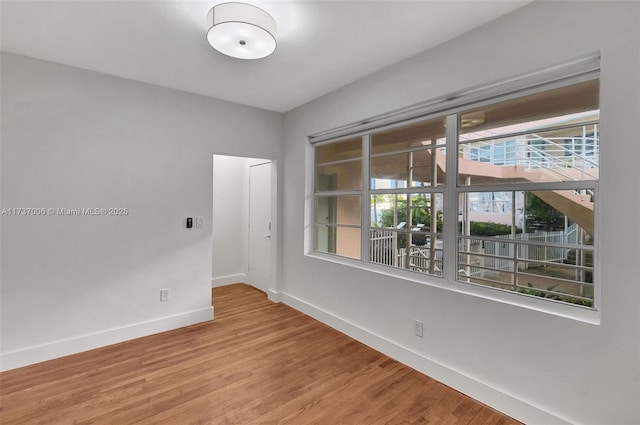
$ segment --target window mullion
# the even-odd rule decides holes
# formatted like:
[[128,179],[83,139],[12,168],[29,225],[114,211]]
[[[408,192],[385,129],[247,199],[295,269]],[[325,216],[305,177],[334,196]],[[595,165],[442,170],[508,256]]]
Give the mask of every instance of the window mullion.
[[369,188],[370,190],[370,156],[371,136],[367,134],[362,137],[362,176],[363,180],[362,185],[361,218],[361,258],[364,263],[369,263],[370,243],[370,238],[371,204]]
[[450,282],[455,281],[457,272],[457,230],[458,222],[457,165],[458,120],[458,114],[451,114],[446,117],[446,180],[444,202],[444,221],[443,225],[444,241],[444,267],[443,271],[445,279]]
[[[315,215],[316,207],[316,196],[307,196],[304,220],[305,228],[305,233],[304,252],[309,253],[316,250],[317,243],[315,231],[315,224],[316,219]],[[312,170],[312,172],[307,172],[305,178],[305,193],[315,195],[315,182],[316,178],[315,167],[316,149],[311,146],[308,146],[305,152],[305,170]]]

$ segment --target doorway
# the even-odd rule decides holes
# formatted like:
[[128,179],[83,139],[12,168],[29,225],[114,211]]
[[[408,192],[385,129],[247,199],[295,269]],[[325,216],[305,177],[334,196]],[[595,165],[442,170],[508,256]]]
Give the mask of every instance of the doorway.
[[221,286],[241,282],[250,284],[272,296],[277,292],[276,280],[277,214],[277,179],[276,162],[269,159],[248,158],[215,154],[213,158],[213,167],[212,270],[212,287]]

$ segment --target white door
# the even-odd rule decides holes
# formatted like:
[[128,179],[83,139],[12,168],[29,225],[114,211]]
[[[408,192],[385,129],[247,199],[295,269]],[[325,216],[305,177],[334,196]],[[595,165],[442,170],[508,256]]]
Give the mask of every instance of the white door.
[[271,280],[271,196],[271,162],[250,166],[249,195],[249,247],[248,270],[248,282],[257,288],[266,292],[269,288]]

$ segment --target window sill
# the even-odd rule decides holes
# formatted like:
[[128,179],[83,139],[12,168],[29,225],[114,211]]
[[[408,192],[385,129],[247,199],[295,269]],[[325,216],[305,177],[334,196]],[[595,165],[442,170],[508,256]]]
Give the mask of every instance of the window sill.
[[315,252],[309,252],[304,255],[309,257],[363,270],[410,282],[442,289],[514,306],[557,316],[589,324],[599,325],[601,320],[600,312],[594,309],[560,302],[483,286],[458,282],[451,282],[439,277],[423,275],[409,271],[371,264],[367,264],[362,261],[334,255]]

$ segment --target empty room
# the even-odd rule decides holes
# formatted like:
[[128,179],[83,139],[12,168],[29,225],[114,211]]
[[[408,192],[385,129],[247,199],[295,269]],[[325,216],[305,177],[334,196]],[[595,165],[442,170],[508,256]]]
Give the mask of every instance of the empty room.
[[640,191],[640,1],[479,0],[475,1],[114,1],[0,1],[0,424],[408,424],[640,424]]

